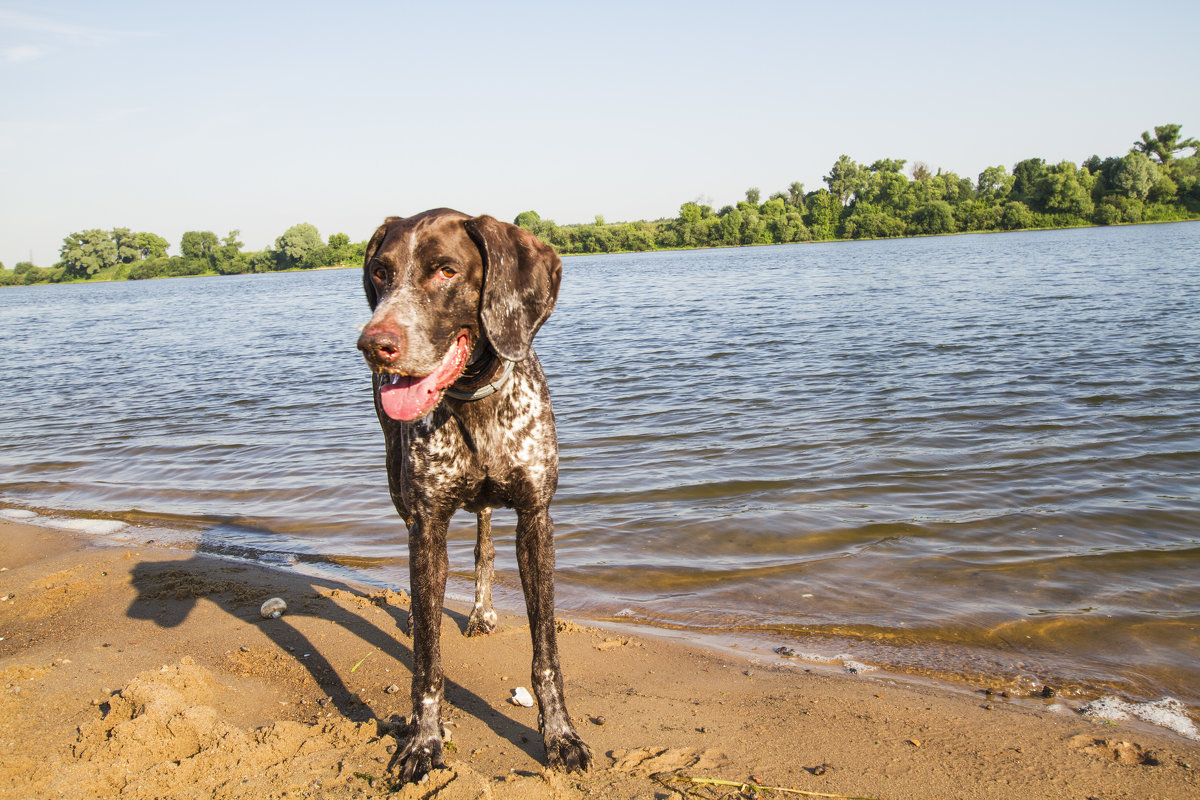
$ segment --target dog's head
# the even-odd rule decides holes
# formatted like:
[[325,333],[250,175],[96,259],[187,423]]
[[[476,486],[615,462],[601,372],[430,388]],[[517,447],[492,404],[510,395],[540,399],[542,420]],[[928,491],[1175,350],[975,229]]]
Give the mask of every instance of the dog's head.
[[393,419],[412,421],[430,412],[467,365],[473,350],[486,342],[503,359],[516,362],[527,358],[534,336],[554,308],[561,278],[561,261],[555,252],[526,230],[487,216],[473,217],[448,209],[434,209],[409,218],[390,217],[373,234],[365,252],[363,280],[366,296],[374,314],[363,330],[357,345],[379,378],[381,407]]

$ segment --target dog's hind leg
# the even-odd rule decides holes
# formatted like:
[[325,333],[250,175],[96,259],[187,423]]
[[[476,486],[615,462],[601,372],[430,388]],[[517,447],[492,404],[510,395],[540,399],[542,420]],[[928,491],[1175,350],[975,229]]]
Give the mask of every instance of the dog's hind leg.
[[492,508],[484,508],[477,513],[477,540],[474,552],[475,558],[475,600],[466,628],[466,636],[484,635],[492,633],[496,627],[498,618],[493,606],[492,593],[492,586],[494,575],[494,559],[495,553],[491,529]]

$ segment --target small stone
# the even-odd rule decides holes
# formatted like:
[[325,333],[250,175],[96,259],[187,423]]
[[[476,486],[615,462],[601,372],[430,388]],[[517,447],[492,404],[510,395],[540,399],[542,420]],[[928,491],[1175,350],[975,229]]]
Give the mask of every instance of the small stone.
[[396,684],[391,684],[385,689],[385,693],[390,694],[394,694],[400,691],[400,687]]
[[512,696],[510,700],[513,704],[525,707],[532,707],[534,703],[533,699],[528,690],[523,687],[518,687],[512,691]]
[[264,619],[279,618],[287,609],[287,605],[283,599],[276,597],[271,598],[264,602],[260,608],[260,614]]
[[590,717],[592,724],[599,726],[603,726],[606,722],[606,718],[601,715]]

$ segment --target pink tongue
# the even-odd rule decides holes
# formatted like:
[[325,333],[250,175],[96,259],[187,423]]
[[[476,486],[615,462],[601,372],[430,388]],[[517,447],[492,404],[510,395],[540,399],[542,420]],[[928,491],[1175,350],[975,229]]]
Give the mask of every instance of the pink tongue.
[[429,375],[422,377],[401,377],[397,383],[383,385],[380,390],[380,399],[383,410],[390,418],[401,421],[412,421],[426,414],[436,406],[443,390],[457,379],[463,368],[469,355],[469,338],[464,332],[448,350],[439,368]]

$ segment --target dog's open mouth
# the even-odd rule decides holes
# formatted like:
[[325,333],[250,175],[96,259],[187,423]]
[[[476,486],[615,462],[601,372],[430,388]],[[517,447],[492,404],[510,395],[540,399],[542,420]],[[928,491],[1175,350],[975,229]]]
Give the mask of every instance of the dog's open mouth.
[[429,375],[418,377],[385,373],[380,376],[379,396],[382,408],[389,418],[400,421],[413,421],[430,412],[440,401],[443,391],[456,381],[465,367],[470,356],[471,346],[469,333],[464,330],[458,336],[446,353],[440,366]]

